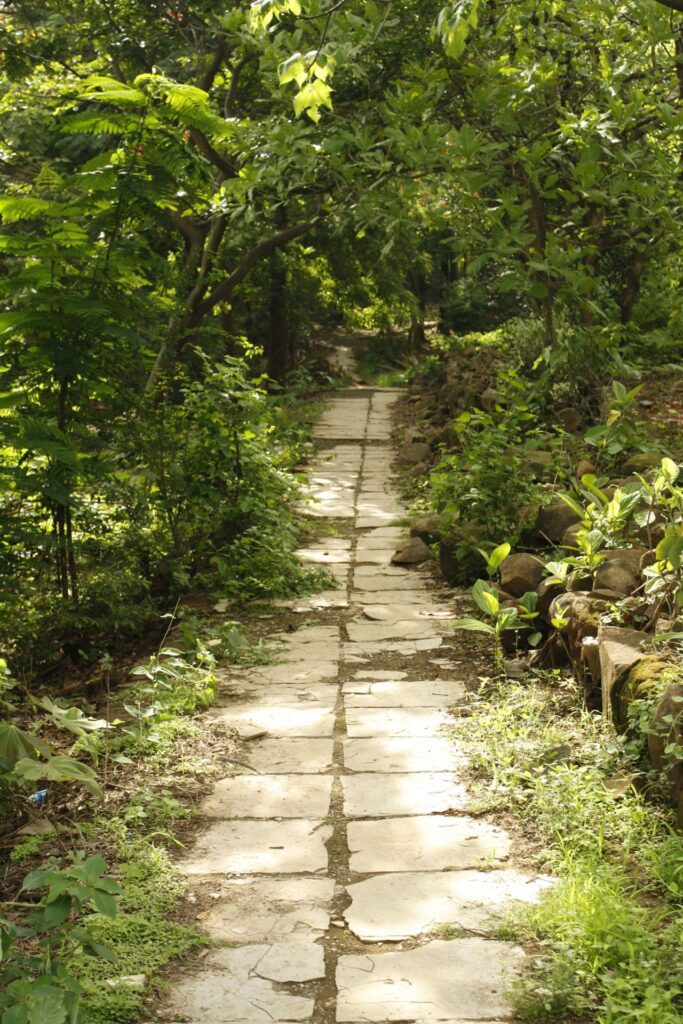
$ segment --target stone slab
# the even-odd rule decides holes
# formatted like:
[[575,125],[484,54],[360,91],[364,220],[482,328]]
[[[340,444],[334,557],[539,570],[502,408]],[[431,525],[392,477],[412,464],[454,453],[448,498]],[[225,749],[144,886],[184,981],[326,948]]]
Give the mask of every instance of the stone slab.
[[420,638],[408,640],[392,640],[372,641],[351,643],[342,645],[342,657],[347,658],[349,654],[366,657],[372,657],[390,652],[408,655],[424,651],[435,650],[443,645],[443,637],[438,636],[426,638]]
[[235,700],[255,702],[262,706],[277,706],[288,703],[301,703],[305,706],[312,704],[322,709],[334,706],[339,687],[332,683],[322,683],[307,685],[296,684],[289,686],[282,684],[252,683],[247,674],[247,678],[234,679],[226,684],[226,689],[232,685],[235,696],[231,699],[230,693],[223,692],[219,698],[220,706],[228,709],[234,706]]
[[389,738],[349,739],[344,742],[344,766],[354,772],[409,773],[453,771],[462,761],[452,743],[445,739],[424,740],[413,738]]
[[432,814],[464,809],[469,801],[465,786],[457,780],[455,775],[449,772],[433,773],[421,773],[380,775],[373,773],[343,776],[344,812],[347,817],[371,817]]
[[222,721],[229,727],[239,729],[248,724],[277,737],[319,737],[332,736],[334,725],[334,706],[317,704],[313,705],[302,701],[263,706],[250,702],[228,706],[216,710],[216,718]]
[[405,671],[383,670],[370,670],[372,671],[367,671],[359,677],[366,681],[399,680],[403,679],[409,674]]
[[[358,565],[354,570],[353,577],[353,588],[358,591],[370,591],[374,594],[385,592],[407,591],[413,593],[417,592],[415,577],[408,574],[389,575],[379,571],[374,575],[361,574],[360,570],[373,568],[370,566]],[[421,600],[425,599],[426,591],[419,591]],[[373,603],[381,603],[377,599],[373,597]],[[385,567],[377,567],[383,569]]]
[[338,673],[338,664],[337,660],[326,662],[319,661],[315,662],[307,659],[299,662],[264,666],[252,670],[250,677],[254,683],[281,685],[290,685],[299,687],[336,680]]
[[203,831],[198,837],[189,856],[178,864],[180,871],[187,875],[232,874],[276,874],[321,872],[327,869],[327,852],[324,844],[331,834],[331,827],[320,821],[298,819],[279,821],[244,820],[216,822]]
[[518,947],[476,937],[449,941],[435,941],[414,950],[368,955],[343,956],[339,960],[336,978],[339,991],[336,1020],[341,1024],[360,1021],[371,1022],[417,1021],[422,1022],[486,1021],[511,1018],[512,1012],[505,995],[506,984],[520,972],[525,953]]
[[429,870],[434,871],[459,870],[481,866],[483,862],[498,861],[508,856],[510,848],[510,837],[500,828],[471,818],[436,815],[427,815],[364,821],[350,821],[348,827],[348,844],[351,852],[350,869],[358,873],[373,873]]
[[257,975],[258,965],[267,955],[271,947],[264,945],[251,945],[235,949],[226,949],[213,952],[207,956],[201,973],[187,976],[174,984],[162,1010],[163,1017],[167,1020],[179,1019],[192,1024],[279,1024],[283,1022],[311,1020],[315,1000],[305,996],[293,995],[276,987],[272,981]]
[[346,712],[347,735],[351,738],[358,737],[439,737],[448,720],[444,710],[420,707],[408,708],[348,708]]
[[202,801],[199,808],[200,814],[208,817],[221,819],[244,818],[319,818],[327,816],[330,807],[332,784],[332,775],[290,775],[281,773],[273,775],[241,775],[221,780],[215,784],[213,792]]
[[[343,684],[343,691],[346,708],[369,708],[450,707],[462,700],[465,694],[464,684],[454,680],[439,680],[401,681],[394,679],[375,681],[371,679]],[[365,677],[371,676],[371,672],[364,672]]]
[[489,932],[498,925],[506,909],[514,902],[537,903],[540,892],[549,885],[549,879],[537,878],[533,879],[514,871],[496,871],[486,872],[466,870],[451,872],[415,872],[378,875],[346,887],[353,903],[343,912],[352,932],[364,942],[401,941],[437,930],[440,926],[449,925],[468,931]]
[[329,771],[332,765],[333,751],[333,743],[331,738],[268,738],[251,741],[248,750],[248,763],[258,773],[292,773],[315,774]]
[[288,937],[295,939],[320,938],[329,926],[330,915],[327,908],[334,894],[334,880],[325,878],[291,876],[286,878],[247,878],[243,877],[224,879],[219,883],[222,897],[201,925],[214,940],[235,943],[253,942],[258,943],[281,941]]
[[381,641],[393,639],[402,640],[407,638],[416,639],[432,638],[438,635],[435,631],[433,622],[411,619],[394,622],[348,622],[347,627],[347,632],[350,641],[364,643]]

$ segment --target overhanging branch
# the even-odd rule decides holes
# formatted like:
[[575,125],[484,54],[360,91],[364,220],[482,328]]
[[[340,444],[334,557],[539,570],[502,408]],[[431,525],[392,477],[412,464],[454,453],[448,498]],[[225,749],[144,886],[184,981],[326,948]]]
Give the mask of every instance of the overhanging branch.
[[253,247],[243,258],[235,270],[218,285],[213,290],[197,307],[194,315],[200,320],[219,304],[227,300],[236,286],[244,280],[256,263],[279,247],[303,235],[313,226],[314,217],[284,229]]

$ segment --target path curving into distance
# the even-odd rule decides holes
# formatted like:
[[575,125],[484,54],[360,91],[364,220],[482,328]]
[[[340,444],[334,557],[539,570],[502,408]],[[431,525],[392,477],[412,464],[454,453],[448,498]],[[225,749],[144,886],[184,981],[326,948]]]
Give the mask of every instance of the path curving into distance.
[[460,777],[464,758],[443,734],[449,711],[464,695],[457,664],[447,657],[442,639],[450,633],[450,608],[434,597],[420,573],[389,565],[403,530],[393,524],[404,511],[392,488],[391,413],[399,392],[355,387],[332,398],[314,433],[320,448],[309,470],[310,511],[321,519],[321,540],[299,554],[304,561],[326,565],[337,582],[331,591],[289,603],[300,627],[280,635],[285,654],[277,664],[229,673],[220,703],[210,714],[235,727],[247,742],[243,773],[220,780],[200,807],[204,828],[180,864],[196,892],[211,896],[212,906],[202,923],[212,938],[230,946],[216,949],[175,976],[159,1019],[194,1024],[276,1024],[295,1021],[334,1024],[433,1022],[496,1024],[513,1018],[504,990],[523,965],[522,949],[491,937],[503,908],[511,900],[534,900],[544,883],[506,867],[511,841],[503,830],[467,815],[468,795]]

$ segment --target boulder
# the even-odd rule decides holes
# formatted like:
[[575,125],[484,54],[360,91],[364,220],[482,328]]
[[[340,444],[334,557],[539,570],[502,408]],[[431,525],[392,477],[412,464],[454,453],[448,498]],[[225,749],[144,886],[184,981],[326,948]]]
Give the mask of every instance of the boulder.
[[550,622],[550,610],[553,600],[561,594],[566,593],[564,583],[543,579],[537,588],[537,609],[541,618],[548,623]]
[[648,549],[640,548],[628,548],[604,552],[604,560],[598,567],[595,574],[593,586],[593,590],[606,589],[615,591],[625,596],[632,594],[639,586],[641,575],[641,559]]
[[661,698],[651,721],[648,737],[648,747],[650,758],[655,768],[667,776],[670,787],[672,800],[678,811],[679,825],[683,825],[683,762],[673,751],[674,746],[679,749],[683,744],[683,682],[676,680],[671,682]]
[[535,591],[541,582],[543,577],[544,565],[541,559],[533,555],[524,553],[517,553],[508,556],[501,564],[501,585],[504,590],[516,597],[520,597],[530,591]]
[[578,480],[581,480],[584,475],[595,473],[595,466],[589,461],[585,459],[581,459],[578,463],[576,469],[576,476]]
[[562,617],[567,619],[567,625],[561,628],[559,632],[566,633],[568,630],[573,606],[580,601],[586,598],[585,594],[574,592],[566,592],[558,596],[552,600],[549,611],[549,615],[550,619]]
[[578,409],[572,407],[568,407],[558,411],[556,417],[559,424],[569,433],[576,433],[581,430],[583,422],[583,417],[581,413]]
[[562,537],[561,543],[563,547],[572,548],[578,548],[578,535],[584,528],[582,522],[576,522],[568,527],[563,534]]
[[618,601],[623,601],[623,594],[617,591],[604,588],[596,589],[594,588],[591,592],[591,596],[609,603],[614,603]]
[[427,544],[432,542],[441,540],[441,518],[435,512],[416,517],[411,523],[410,530],[411,537],[418,537]]
[[623,472],[627,474],[634,473],[645,473],[649,470],[660,467],[662,459],[660,454],[653,453],[637,452],[628,457],[622,465]]
[[485,411],[490,412],[493,410],[500,400],[500,395],[493,388],[489,387],[482,392],[479,401],[480,407]]
[[577,593],[588,593],[592,590],[593,580],[589,573],[584,575],[577,571],[569,575],[567,582],[567,591]]
[[628,724],[628,708],[632,702],[641,698],[650,696],[660,688],[662,675],[666,672],[671,670],[672,665],[667,655],[659,654],[645,654],[634,665],[623,680],[615,697],[616,703],[615,716],[615,722],[626,728]]
[[602,709],[604,717],[613,721],[617,729],[624,729],[623,712],[620,700],[620,691],[629,672],[644,656],[641,647],[642,642],[649,639],[648,635],[640,631],[613,626],[605,625],[600,627],[598,636],[600,653],[600,671],[602,690]]
[[434,555],[424,541],[418,537],[413,537],[399,548],[395,553],[391,560],[393,564],[404,565],[417,565],[433,559]]
[[566,531],[580,522],[579,516],[566,502],[560,501],[544,507],[539,510],[535,525],[535,532],[542,538],[553,544],[558,544],[563,541]]
[[552,453],[544,450],[530,450],[522,453],[527,463],[535,476],[539,478],[552,473],[554,465],[554,459]]
[[399,450],[398,457],[400,462],[405,465],[414,465],[428,460],[431,456],[431,449],[429,445],[424,442],[413,442],[403,445]]

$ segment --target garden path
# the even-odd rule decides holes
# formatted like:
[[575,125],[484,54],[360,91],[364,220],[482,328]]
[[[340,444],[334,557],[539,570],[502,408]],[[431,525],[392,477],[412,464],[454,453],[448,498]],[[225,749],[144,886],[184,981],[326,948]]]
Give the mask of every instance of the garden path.
[[399,392],[358,387],[333,397],[315,431],[320,450],[309,468],[309,511],[337,528],[300,553],[303,560],[327,566],[337,582],[332,591],[290,603],[299,627],[280,636],[285,654],[278,664],[232,672],[220,705],[212,711],[238,730],[248,745],[242,772],[219,781],[201,807],[203,827],[179,868],[214,900],[203,923],[212,938],[230,946],[215,949],[176,975],[161,1013],[163,1020],[199,1024],[271,1024],[275,1022],[474,1022],[494,1024],[513,1016],[504,990],[524,962],[522,949],[493,937],[501,908],[512,899],[534,900],[541,884],[506,866],[511,840],[502,829],[468,815],[468,795],[462,780],[463,756],[444,734],[449,712],[465,693],[443,638],[451,631],[449,606],[435,597],[424,574],[389,564],[402,530],[393,523],[404,511],[392,488],[391,414]]

